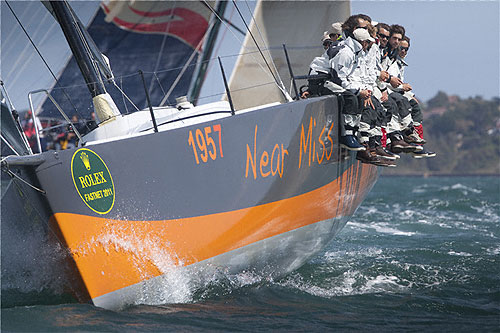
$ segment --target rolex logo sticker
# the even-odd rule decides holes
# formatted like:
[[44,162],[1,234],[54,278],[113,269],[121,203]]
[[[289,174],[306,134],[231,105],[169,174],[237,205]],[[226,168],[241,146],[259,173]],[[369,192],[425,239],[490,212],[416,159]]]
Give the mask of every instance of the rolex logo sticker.
[[82,161],[83,162],[86,169],[89,170],[91,169],[90,164],[89,158],[87,154],[84,152],[83,151],[80,155],[80,157]]
[[91,150],[86,148],[80,148],[74,154],[71,163],[71,173],[75,187],[79,195],[84,202],[90,209],[99,214],[107,214],[113,207],[115,199],[115,193],[114,184],[109,170],[101,157]]

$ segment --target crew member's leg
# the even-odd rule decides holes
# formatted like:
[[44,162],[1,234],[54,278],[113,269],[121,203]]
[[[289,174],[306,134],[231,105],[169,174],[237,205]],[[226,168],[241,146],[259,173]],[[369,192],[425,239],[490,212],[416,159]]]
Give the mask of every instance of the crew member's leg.
[[358,97],[353,93],[349,91],[345,91],[340,94],[343,100],[343,108],[341,111],[341,115],[344,133],[341,133],[340,142],[341,146],[347,149],[355,151],[362,151],[366,149],[364,146],[360,145],[356,139],[355,135],[359,128],[361,119],[361,111],[359,105]]
[[372,132],[372,137],[369,139],[373,141],[369,146],[372,150],[374,148],[376,155],[385,159],[394,160],[401,157],[385,149],[385,142],[383,142],[384,138],[382,129],[387,126],[387,111],[376,97],[372,99],[374,105],[377,116],[375,124],[375,127]]
[[[378,99],[372,96],[371,101],[375,108],[372,108],[371,105],[363,106],[360,124],[359,139],[362,144],[369,148],[365,151],[357,152],[357,159],[364,163],[368,163],[388,167],[395,167],[395,163],[389,160],[396,159],[388,154],[384,154],[384,156],[377,154],[378,150],[382,149],[380,141],[381,137],[381,133],[380,128],[381,122],[380,120],[382,115],[383,109]],[[359,102],[364,104],[363,101],[359,101]],[[387,157],[391,157],[388,160]]]
[[391,114],[391,118],[388,122],[387,127],[387,135],[391,142],[390,150],[394,153],[404,152],[409,153],[417,150],[421,150],[423,149],[419,146],[405,142],[403,137],[401,131],[407,128],[412,122],[410,111],[411,107],[407,99],[398,93],[391,93],[389,96],[389,101],[385,103],[392,108]]
[[[419,104],[416,99],[412,95],[409,101],[411,108],[411,113],[413,120],[414,133],[413,134],[418,136],[423,142],[421,144],[425,143],[423,132],[423,124],[422,126],[423,119],[423,115]],[[413,157],[418,159],[421,158],[425,158],[432,157],[436,156],[436,152],[428,151],[425,149],[413,152]]]

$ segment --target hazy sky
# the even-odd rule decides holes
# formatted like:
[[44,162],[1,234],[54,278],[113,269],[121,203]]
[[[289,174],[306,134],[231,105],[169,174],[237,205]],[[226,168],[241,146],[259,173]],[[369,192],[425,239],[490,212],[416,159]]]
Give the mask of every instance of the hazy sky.
[[[374,21],[403,25],[411,39],[411,46],[407,59],[409,66],[405,71],[406,81],[411,84],[416,95],[423,101],[430,99],[440,90],[450,94],[456,94],[463,98],[479,95],[488,99],[495,96],[500,96],[500,1],[360,1],[352,0],[351,5],[351,14],[361,13],[369,15]],[[239,52],[239,46],[232,45],[237,40],[228,32],[220,51],[223,56]],[[216,91],[213,85],[218,86],[217,79],[220,75],[216,66],[210,73],[215,83],[201,91],[206,93]],[[226,16],[230,15],[232,6],[228,6]],[[312,41],[317,41],[319,36],[311,36]],[[304,45],[311,45],[311,41],[304,41]],[[239,24],[236,14],[233,20]],[[309,21],[304,21],[303,24],[314,24]],[[307,59],[308,63],[313,59]]]
[[499,72],[500,56],[500,1],[352,1],[351,13],[363,13],[369,15],[373,20],[390,24],[396,23],[404,26],[408,35],[411,39],[411,46],[407,58],[409,66],[405,71],[405,77],[412,85],[415,93],[423,100],[427,100],[435,95],[438,90],[464,97],[480,95],[488,99],[494,96],[500,96],[500,76]]
[[[397,23],[405,26],[407,33],[411,38],[411,47],[407,60],[410,66],[406,70],[406,81],[411,83],[417,96],[425,101],[434,96],[439,90],[464,97],[479,95],[489,99],[494,96],[500,96],[500,1],[351,1],[351,12],[368,14],[373,20],[390,24]],[[51,87],[50,78],[43,64],[30,46],[21,46],[26,39],[5,4],[1,0],[1,61],[0,74],[9,89],[10,94],[19,111],[27,107],[27,92],[34,89]],[[34,17],[29,10],[23,18],[28,30],[38,41],[43,40],[42,54],[48,55],[49,64],[55,68],[62,65],[69,51],[66,46],[59,50],[54,36],[61,37],[55,32],[57,25],[50,32],[48,28],[39,28],[43,23],[47,24],[53,19],[45,13],[42,17]],[[207,83],[201,94],[206,96],[224,90],[218,67],[213,65],[207,76]],[[223,43],[215,45],[220,55],[237,54],[241,46],[232,33],[226,31]],[[85,4],[81,1],[75,1],[72,5],[85,23],[92,13],[84,10]],[[35,10],[40,2],[23,2],[10,0],[10,4],[18,11],[27,6]],[[233,6],[229,3],[226,17],[233,15],[232,20],[237,25],[244,28],[234,11]],[[20,60],[20,54],[32,54],[29,58],[32,65]],[[303,42],[306,46],[318,41],[319,36],[311,36],[311,40]],[[230,73],[232,65],[231,61],[225,61],[226,72]],[[298,24],[315,24],[308,19]],[[254,7],[255,3],[250,2],[250,7]],[[307,63],[313,59],[304,59]],[[225,30],[223,25],[221,32]]]

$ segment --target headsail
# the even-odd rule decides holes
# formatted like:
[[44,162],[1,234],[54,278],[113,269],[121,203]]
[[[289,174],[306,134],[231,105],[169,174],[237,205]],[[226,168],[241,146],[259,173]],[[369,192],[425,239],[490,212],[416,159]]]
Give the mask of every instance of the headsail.
[[[87,30],[96,43],[98,48],[109,60],[118,86],[128,95],[135,105],[141,108],[146,107],[146,99],[141,78],[137,74],[140,69],[145,72],[149,87],[149,91],[153,104],[159,104],[165,94],[185,66],[188,65],[169,99],[172,103],[176,97],[187,94],[195,67],[196,57],[192,57],[194,51],[198,53],[209,26],[210,11],[202,2],[186,1],[104,1]],[[73,113],[71,104],[58,87],[67,87],[73,103],[81,114],[89,114],[92,110],[91,104],[81,86],[74,87],[76,83],[84,85],[74,59],[71,59],[60,76],[56,87],[52,90],[52,94],[68,113]],[[112,85],[108,83],[106,88],[122,112],[132,111],[133,105]],[[40,113],[45,116],[55,115],[56,111],[51,102],[46,100]]]
[[[270,53],[287,91],[290,86],[290,77],[282,46],[282,44],[286,44],[295,75],[307,74],[309,64],[314,57],[320,55],[322,51],[320,39],[324,31],[328,29],[332,23],[345,20],[350,14],[350,3],[346,1],[259,1],[256,6],[252,21],[249,28],[261,49],[269,47],[271,51],[263,51],[268,63],[270,63]],[[249,33],[247,33],[230,80],[230,88],[233,101],[237,109],[247,108],[268,103],[285,101],[282,93],[276,84]],[[248,90],[242,88],[254,87]]]

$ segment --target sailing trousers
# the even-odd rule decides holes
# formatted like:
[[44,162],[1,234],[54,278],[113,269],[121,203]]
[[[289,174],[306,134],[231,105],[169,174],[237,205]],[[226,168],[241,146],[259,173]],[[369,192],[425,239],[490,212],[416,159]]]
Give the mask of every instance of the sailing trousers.
[[[382,125],[386,130],[387,133],[390,133],[400,129],[398,124],[395,128],[395,126],[391,122],[393,118],[393,115],[398,114],[398,107],[395,100],[394,99],[389,97],[386,101],[382,104],[385,110],[385,114],[383,118]],[[389,126],[390,124],[393,126]],[[397,119],[396,117],[395,120]]]
[[392,114],[391,118],[387,124],[387,130],[388,134],[393,132],[405,130],[412,125],[411,107],[410,103],[406,97],[401,94],[397,92],[394,92],[389,95],[389,99],[392,99],[395,103],[397,107],[396,112]]
[[346,90],[340,94],[340,99],[342,102],[341,109],[340,107],[342,120],[341,136],[351,135],[355,135],[358,130],[360,126],[361,116],[362,112],[361,111],[358,97],[352,91]]
[[411,116],[413,120],[415,126],[421,125],[423,120],[423,116],[419,103],[413,98],[409,100],[409,101],[411,108]]
[[386,112],[381,104],[378,99],[371,95],[371,100],[375,108],[373,108],[369,105],[365,107],[363,99],[358,101],[362,107],[361,119],[359,129],[360,135],[359,142],[363,144],[368,144],[372,148],[377,146],[381,144],[380,140],[382,136],[381,128],[386,117]]
[[339,102],[339,108],[342,122],[341,120],[340,126],[341,136],[351,135],[355,135],[358,130],[360,125],[361,115],[361,111],[357,95],[353,92],[349,90],[340,91],[328,89],[331,85],[327,84],[319,89],[320,95],[337,95]]

